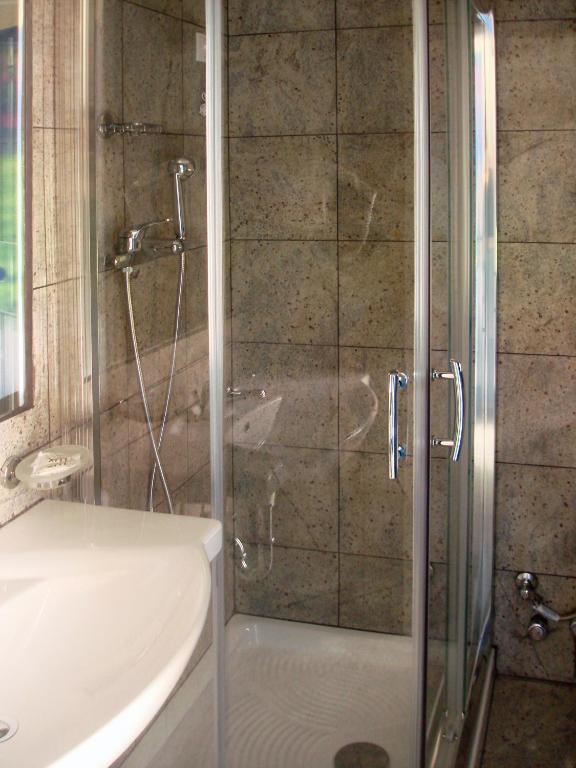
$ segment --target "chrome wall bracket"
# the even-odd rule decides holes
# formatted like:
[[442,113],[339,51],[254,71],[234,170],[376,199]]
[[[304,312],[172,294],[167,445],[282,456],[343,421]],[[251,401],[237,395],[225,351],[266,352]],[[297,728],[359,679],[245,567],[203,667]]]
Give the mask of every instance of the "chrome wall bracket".
[[118,134],[135,136],[140,135],[157,134],[163,132],[163,126],[158,124],[152,124],[133,121],[134,122],[123,123],[119,122],[109,113],[104,113],[100,118],[98,122],[98,132],[101,137],[106,139]]

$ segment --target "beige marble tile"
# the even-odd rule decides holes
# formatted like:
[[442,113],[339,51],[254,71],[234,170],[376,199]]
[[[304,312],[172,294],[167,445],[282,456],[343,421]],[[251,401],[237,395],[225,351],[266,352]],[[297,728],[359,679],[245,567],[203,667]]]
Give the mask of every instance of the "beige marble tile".
[[83,115],[83,101],[80,95],[82,78],[82,56],[80,52],[83,44],[82,38],[84,21],[82,16],[83,8],[76,0],[54,0],[53,5],[54,42],[53,47],[54,77],[52,94],[45,96],[45,111],[51,100],[53,105],[53,127],[81,130]]
[[[414,335],[413,304],[414,276],[413,272],[414,252],[413,243],[357,243],[341,243],[339,247],[339,278],[340,340],[341,344],[396,348],[401,347],[412,348]],[[442,243],[434,243],[432,247],[432,301],[431,340],[433,349],[443,349],[447,348],[448,324],[447,300],[448,290],[447,272],[448,246]]]
[[558,131],[514,132],[499,133],[499,240],[513,242],[576,242],[576,220],[571,214],[573,194],[573,179],[569,169],[576,151],[576,132]]
[[[208,328],[207,285],[207,251],[204,246],[187,253],[185,266],[186,284],[186,302],[185,306],[186,310],[184,327],[190,339],[194,338],[194,334]],[[197,357],[193,353],[192,357]]]
[[528,570],[559,575],[576,577],[576,564],[574,556],[576,549],[576,519],[572,513],[576,500],[576,469],[498,464],[496,490],[496,568],[521,571]]
[[[408,0],[387,0],[383,2],[379,0],[338,0],[338,26],[342,28],[349,27],[368,27],[398,25],[410,25],[412,3]],[[443,21],[442,0],[430,0],[429,7],[430,20],[436,23]]]
[[[113,401],[121,397],[125,397],[131,393],[125,390],[128,380],[128,372],[123,364],[131,356],[131,344],[127,324],[126,299],[124,289],[124,275],[115,271],[109,271],[98,275],[98,297],[99,315],[98,319],[99,339],[99,358],[102,372],[111,371],[111,375],[108,382],[104,382],[103,395],[110,389],[114,389]],[[119,380],[117,387],[112,380],[112,369],[116,366],[121,366],[114,370],[114,378]]]
[[[187,235],[190,246],[194,248],[206,244],[207,238],[206,168],[206,141],[204,136],[185,136],[183,142],[184,156],[192,161],[195,169],[193,175],[186,180],[184,188],[185,204],[187,215]],[[168,180],[173,183],[172,177]]]
[[[383,453],[387,451],[388,437],[388,375],[391,370],[401,370],[409,375],[413,367],[411,350],[391,350],[368,348],[350,348],[340,348],[339,414],[340,446],[343,450],[375,451]],[[407,447],[408,453],[411,453],[411,413],[412,397],[407,390],[399,392],[398,409],[400,442]]]
[[547,464],[557,466],[576,466],[576,358],[503,354],[499,356],[498,375],[497,460],[512,463]]
[[282,137],[269,138],[231,139],[230,144],[231,225],[233,236],[239,238],[305,239],[334,239],[336,235],[336,141],[334,137]]
[[182,21],[129,3],[125,3],[123,16],[124,40],[131,40],[124,48],[123,80],[124,96],[124,120],[135,121],[162,125],[165,130],[177,131],[182,129]]
[[576,351],[576,307],[573,299],[576,294],[576,245],[536,244],[511,244],[503,243],[499,246],[498,305],[498,331],[499,349],[503,352],[574,355]]
[[183,0],[129,0],[136,4],[154,11],[179,18],[182,16],[182,10]]
[[413,346],[414,331],[413,312],[414,275],[413,271],[414,247],[412,243],[378,243],[356,242],[352,243],[341,243],[339,247],[339,327],[341,344],[399,348],[409,348]]
[[194,408],[187,410],[188,426],[188,438],[187,442],[188,460],[188,474],[193,474],[199,472],[204,466],[209,465],[210,459],[210,425],[209,414],[207,409],[202,413],[198,414]]
[[229,13],[228,18],[230,35],[249,33],[276,32],[306,30],[328,29],[334,27],[334,3],[330,0],[317,0],[313,4],[306,0],[229,0]]
[[299,32],[290,34],[252,35],[229,38],[230,135],[237,136],[313,134],[334,133],[336,128],[335,32]]
[[574,713],[576,709],[576,687],[571,686],[500,677],[496,679],[487,732],[482,768],[549,768],[553,766],[573,766],[576,752],[576,731],[574,727]]
[[[410,457],[401,462],[398,481],[389,481],[388,476],[388,458],[386,454],[379,454],[355,452],[340,452],[340,551],[349,554],[408,559],[412,557],[412,461]],[[447,519],[448,511],[447,482],[447,459],[433,459],[431,463],[430,524],[430,537],[429,550],[431,561],[440,566],[446,562]]]
[[336,448],[338,436],[337,413],[338,380],[337,353],[336,347],[299,346],[268,344],[235,344],[233,351],[233,385],[241,390],[265,389],[267,396],[265,400],[254,397],[237,398],[234,403],[234,442],[251,444],[265,442],[278,445],[317,448]]
[[[347,135],[339,137],[339,238],[346,240],[396,240],[409,241],[413,239],[413,139],[411,134],[384,134],[363,136]],[[448,179],[445,138],[444,134],[433,134],[431,138],[432,228],[432,240],[446,241],[448,228]]]
[[81,262],[78,256],[81,251],[80,229],[77,225],[76,213],[79,191],[77,180],[77,173],[79,158],[79,138],[76,131],[67,129],[45,129],[43,133],[44,137],[44,212],[46,256],[46,274],[48,283],[56,283],[79,276]]
[[167,358],[171,353],[174,331],[174,314],[177,298],[180,264],[180,256],[170,255],[139,266],[138,277],[132,280],[132,300],[139,347],[142,354],[157,347],[166,347]]
[[500,129],[511,130],[552,130],[576,128],[576,84],[571,74],[576,56],[576,25],[574,21],[530,21],[497,25],[497,64],[498,124]]
[[340,551],[349,554],[410,559],[412,552],[412,467],[404,465],[396,482],[388,479],[388,457],[383,454],[352,453],[342,452],[340,475]]
[[206,91],[206,62],[198,60],[199,51],[197,46],[201,45],[197,35],[205,35],[205,28],[184,22],[183,28],[183,128],[186,133],[204,136],[206,131],[206,117],[200,114],[200,109],[202,102],[202,93]]
[[341,133],[383,133],[393,131],[413,132],[413,110],[412,29],[406,25],[393,27],[346,30],[338,32],[338,128]]
[[397,634],[409,634],[411,621],[411,562],[386,558],[357,556],[344,554],[340,556],[340,625],[345,627]]
[[54,0],[32,3],[32,75],[34,86],[32,93],[32,126],[37,127],[50,127],[54,125]]
[[410,241],[413,237],[413,140],[410,134],[386,135],[347,136],[339,137],[339,167],[338,171],[339,211],[339,238],[353,240],[401,240]]
[[99,270],[110,264],[113,258],[118,252],[118,237],[120,233],[127,225],[124,218],[124,143],[120,137],[114,137],[109,140],[97,141],[95,154],[96,170],[95,177],[96,199],[96,221],[98,249]]
[[[527,637],[527,629],[532,613],[531,606],[520,599],[515,584],[515,571],[495,571],[495,643],[498,649],[497,659],[498,671],[502,674],[511,674],[516,676],[573,682],[575,678],[574,655],[574,639],[565,623],[553,630],[544,642],[534,642]],[[552,605],[554,609],[560,612],[572,611],[576,603],[576,579],[543,575],[539,575],[539,591]]]
[[[325,451],[290,448],[279,448],[265,445],[259,448],[236,447],[234,451],[234,495],[235,533],[244,542],[266,544],[272,534],[278,546],[297,547],[325,551],[338,551],[338,455],[336,451]],[[272,533],[270,529],[270,513],[272,517]]]
[[[158,220],[174,216],[173,193],[173,178],[168,171],[168,162],[183,155],[184,147],[183,138],[175,136],[150,135],[124,138],[126,225],[131,225]],[[150,234],[156,237],[170,237],[175,233],[172,224],[162,228],[157,228]],[[190,192],[190,186],[200,182],[195,174],[186,180],[185,194]]]
[[494,4],[496,20],[524,20],[551,19],[558,18],[563,19],[576,18],[576,6],[573,0],[495,0]]
[[[49,403],[50,419],[50,439],[54,440],[60,436],[67,438],[73,430],[91,417],[91,389],[89,383],[89,373],[86,369],[86,353],[83,322],[84,318],[84,299],[86,287],[82,280],[75,279],[47,286],[47,338]],[[67,442],[76,442],[68,438]]]
[[337,246],[336,242],[274,241],[247,241],[232,243],[232,258],[233,326],[234,338],[239,341],[251,341],[310,344],[335,344],[337,340],[337,286],[338,282],[337,261]]
[[253,564],[253,572],[244,577],[237,568],[235,584],[236,608],[237,612],[328,625],[336,625],[338,620],[338,556],[333,553],[284,548],[275,546],[273,565],[268,573],[270,561],[268,548],[261,548],[260,559],[255,546],[248,549],[249,562]]
[[46,241],[44,208],[45,200],[45,184],[44,177],[45,173],[44,160],[44,130],[35,127],[32,131],[32,231],[32,283],[34,288],[39,287],[46,284]]
[[431,233],[433,241],[450,242],[449,223],[449,178],[448,155],[448,138],[446,133],[433,133],[430,140],[431,192]]
[[[205,0],[182,0],[182,10],[183,18],[193,23],[205,27]],[[226,24],[226,15],[224,14],[223,24]]]
[[[167,423],[163,441],[160,450],[164,470],[170,490],[173,494],[189,477],[187,444],[188,440],[187,415],[183,414],[172,419]],[[147,433],[143,437],[131,443],[129,448],[130,464],[129,474],[130,482],[130,508],[146,510],[148,507],[148,486],[150,473],[153,466],[153,454]],[[155,504],[162,505],[166,502],[159,476],[156,472],[155,492],[154,496]]]
[[95,47],[95,70],[94,74],[95,102],[95,110],[97,119],[105,112],[109,112],[119,121],[122,117],[123,106],[122,27],[123,1],[119,0],[97,0],[94,5]]

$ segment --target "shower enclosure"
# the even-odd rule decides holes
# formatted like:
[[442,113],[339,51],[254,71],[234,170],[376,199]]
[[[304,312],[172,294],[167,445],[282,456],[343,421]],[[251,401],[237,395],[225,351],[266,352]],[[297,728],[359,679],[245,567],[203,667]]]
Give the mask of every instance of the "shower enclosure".
[[[146,422],[153,421],[175,513],[214,515],[225,526],[225,549],[213,570],[213,613],[189,672],[156,722],[121,763],[127,768],[204,766],[235,768],[450,767],[459,753],[476,766],[492,672],[491,616],[496,320],[496,198],[494,25],[490,5],[466,0],[272,2],[265,0],[166,0],[100,0],[86,12],[94,43],[88,83],[92,106],[93,282],[100,331],[94,357],[97,445],[96,494],[109,505],[147,507],[154,460]],[[146,222],[165,222],[173,207],[169,161],[189,157],[196,170],[186,182],[186,278],[179,284],[181,253],[160,254],[139,264],[133,278],[133,313],[150,413],[143,413],[121,274],[110,266],[118,256],[118,234]],[[182,329],[172,355],[174,315],[182,290]],[[169,511],[158,483],[151,507]]]

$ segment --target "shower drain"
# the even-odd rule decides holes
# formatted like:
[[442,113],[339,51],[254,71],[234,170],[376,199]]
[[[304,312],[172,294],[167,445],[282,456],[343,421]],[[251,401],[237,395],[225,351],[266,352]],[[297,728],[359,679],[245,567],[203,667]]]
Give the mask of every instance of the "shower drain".
[[4,742],[13,737],[16,733],[18,729],[18,722],[14,718],[0,717],[0,742]]
[[344,746],[337,752],[334,758],[334,768],[390,768],[390,759],[387,752],[381,747],[375,744],[367,742],[355,742]]

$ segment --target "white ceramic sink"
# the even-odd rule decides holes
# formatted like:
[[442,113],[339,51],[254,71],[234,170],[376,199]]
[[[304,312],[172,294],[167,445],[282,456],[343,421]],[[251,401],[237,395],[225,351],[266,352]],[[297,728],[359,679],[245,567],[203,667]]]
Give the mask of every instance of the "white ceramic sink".
[[0,767],[5,768],[106,768],[126,749],[158,712],[182,673],[199,638],[207,614],[211,590],[210,562],[221,548],[221,524],[208,519],[141,512],[54,501],[44,501],[0,530],[0,721],[17,722],[19,728],[9,739],[0,742]]

